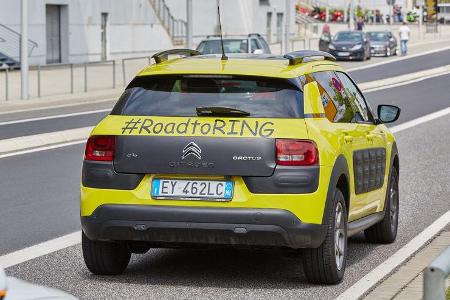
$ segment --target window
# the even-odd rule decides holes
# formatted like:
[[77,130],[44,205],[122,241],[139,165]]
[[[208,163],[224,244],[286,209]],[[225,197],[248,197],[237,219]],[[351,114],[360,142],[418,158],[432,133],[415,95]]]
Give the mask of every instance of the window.
[[245,111],[250,113],[249,117],[286,118],[303,118],[303,95],[301,91],[286,80],[270,79],[258,77],[232,76],[176,75],[170,76],[151,76],[136,78],[129,86],[122,96],[113,110],[112,114],[120,115],[159,116],[197,116],[196,107],[228,107]]
[[254,53],[255,50],[260,49],[261,49],[261,47],[256,39],[251,39],[251,53]]
[[343,95],[347,100],[350,104],[355,112],[355,122],[370,122],[369,114],[369,110],[367,105],[363,96],[357,87],[349,77],[345,73],[339,72],[335,72],[341,81],[343,86]]
[[331,122],[344,123],[349,123],[354,122],[354,118],[355,116],[353,108],[343,90],[343,85],[337,75],[333,72],[320,72],[314,73],[311,78],[308,74],[306,78],[308,82],[315,80],[318,84],[326,116]]
[[270,1],[268,0],[259,0],[259,5],[262,6],[270,6]]

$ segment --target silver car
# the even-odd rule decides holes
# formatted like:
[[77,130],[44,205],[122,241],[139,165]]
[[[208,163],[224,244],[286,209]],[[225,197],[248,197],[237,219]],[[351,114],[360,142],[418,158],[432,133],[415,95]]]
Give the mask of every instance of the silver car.
[[[265,54],[271,54],[271,51],[266,41],[260,34],[256,33],[252,33],[247,36],[243,37],[223,37],[225,53],[242,53]],[[196,50],[204,54],[218,54],[222,53],[221,43],[220,40],[220,36],[215,35],[213,36],[209,36],[204,40],[200,42]]]
[[372,32],[368,32],[367,35],[370,41],[371,47],[371,56],[384,56],[388,57],[392,55],[397,55],[397,41],[392,32],[388,31],[374,31]]
[[41,300],[45,299],[58,300],[76,300],[77,298],[66,293],[58,290],[41,286],[35,285],[19,279],[12,277],[7,277],[2,267],[0,267],[0,300]]

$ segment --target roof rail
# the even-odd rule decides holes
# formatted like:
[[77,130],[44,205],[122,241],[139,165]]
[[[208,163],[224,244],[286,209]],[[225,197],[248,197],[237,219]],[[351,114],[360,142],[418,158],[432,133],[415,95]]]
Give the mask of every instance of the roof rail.
[[249,32],[248,37],[253,37],[254,36],[259,37],[263,37],[258,33],[250,33]]
[[159,52],[155,54],[151,57],[155,60],[156,64],[158,64],[168,60],[168,56],[171,55],[190,56],[194,56],[201,55],[200,51],[189,49],[169,49],[171,50],[167,50]]
[[218,34],[214,34],[210,35],[207,35],[206,38],[207,39],[215,37],[220,37],[220,35]]
[[323,61],[324,60],[336,61],[336,58],[332,55],[326,52],[313,50],[301,50],[299,51],[291,52],[283,56],[284,58],[289,60],[289,65],[294,65],[299,64],[303,62],[305,58],[318,57],[323,57]]

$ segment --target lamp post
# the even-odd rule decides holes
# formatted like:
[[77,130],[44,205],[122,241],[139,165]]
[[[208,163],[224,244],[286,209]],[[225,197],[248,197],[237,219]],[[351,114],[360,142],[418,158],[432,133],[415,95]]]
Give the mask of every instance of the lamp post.
[[28,81],[29,77],[28,70],[29,72],[28,53],[28,49],[27,45],[28,39],[28,0],[21,0],[21,23],[20,54],[21,76],[21,99],[28,99],[29,95],[29,83]]
[[350,30],[354,30],[355,26],[354,25],[354,0],[350,0],[350,7],[349,11],[350,9],[349,16],[349,25],[348,25]]
[[291,4],[291,0],[285,0],[285,16],[286,14],[285,20],[286,24],[285,25],[285,42],[284,47],[285,53],[288,53],[289,51],[289,44],[291,27],[290,24],[290,18],[292,9]]

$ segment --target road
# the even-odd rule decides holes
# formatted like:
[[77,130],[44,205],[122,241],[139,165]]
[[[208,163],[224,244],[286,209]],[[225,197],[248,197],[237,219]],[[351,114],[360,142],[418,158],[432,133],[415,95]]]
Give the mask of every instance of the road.
[[[286,257],[272,252],[222,249],[210,250],[152,250],[145,255],[135,255],[126,273],[116,277],[100,277],[91,275],[82,262],[80,244],[9,268],[6,273],[26,280],[62,289],[84,299],[164,299],[171,298],[240,299],[244,298],[259,299],[287,298],[306,299],[330,299],[337,296],[400,248],[450,208],[448,197],[450,190],[450,165],[442,162],[450,162],[450,117],[448,115],[396,133],[400,156],[400,202],[401,208],[398,240],[392,245],[375,245],[367,243],[361,235],[352,238],[349,247],[349,260],[345,280],[338,286],[323,287],[306,284],[299,257]],[[0,255],[79,230],[78,204],[80,172],[83,147],[82,144],[0,159],[0,169],[9,171],[0,173],[0,199],[2,206],[0,213]],[[365,94],[372,108],[380,103],[395,104],[402,107],[402,115],[397,125],[450,106],[448,87],[450,75],[444,75],[419,82]],[[0,133],[10,137],[21,136],[33,130],[31,134],[94,125],[105,113],[96,114],[0,126]],[[411,61],[404,60],[394,63],[358,71],[357,78],[380,78],[395,65],[396,75],[411,72]],[[450,51],[442,54],[445,61],[450,61]],[[67,109],[63,112],[54,109],[52,113],[67,113]],[[8,115],[10,121],[20,116]],[[27,118],[36,116],[34,111]]]

